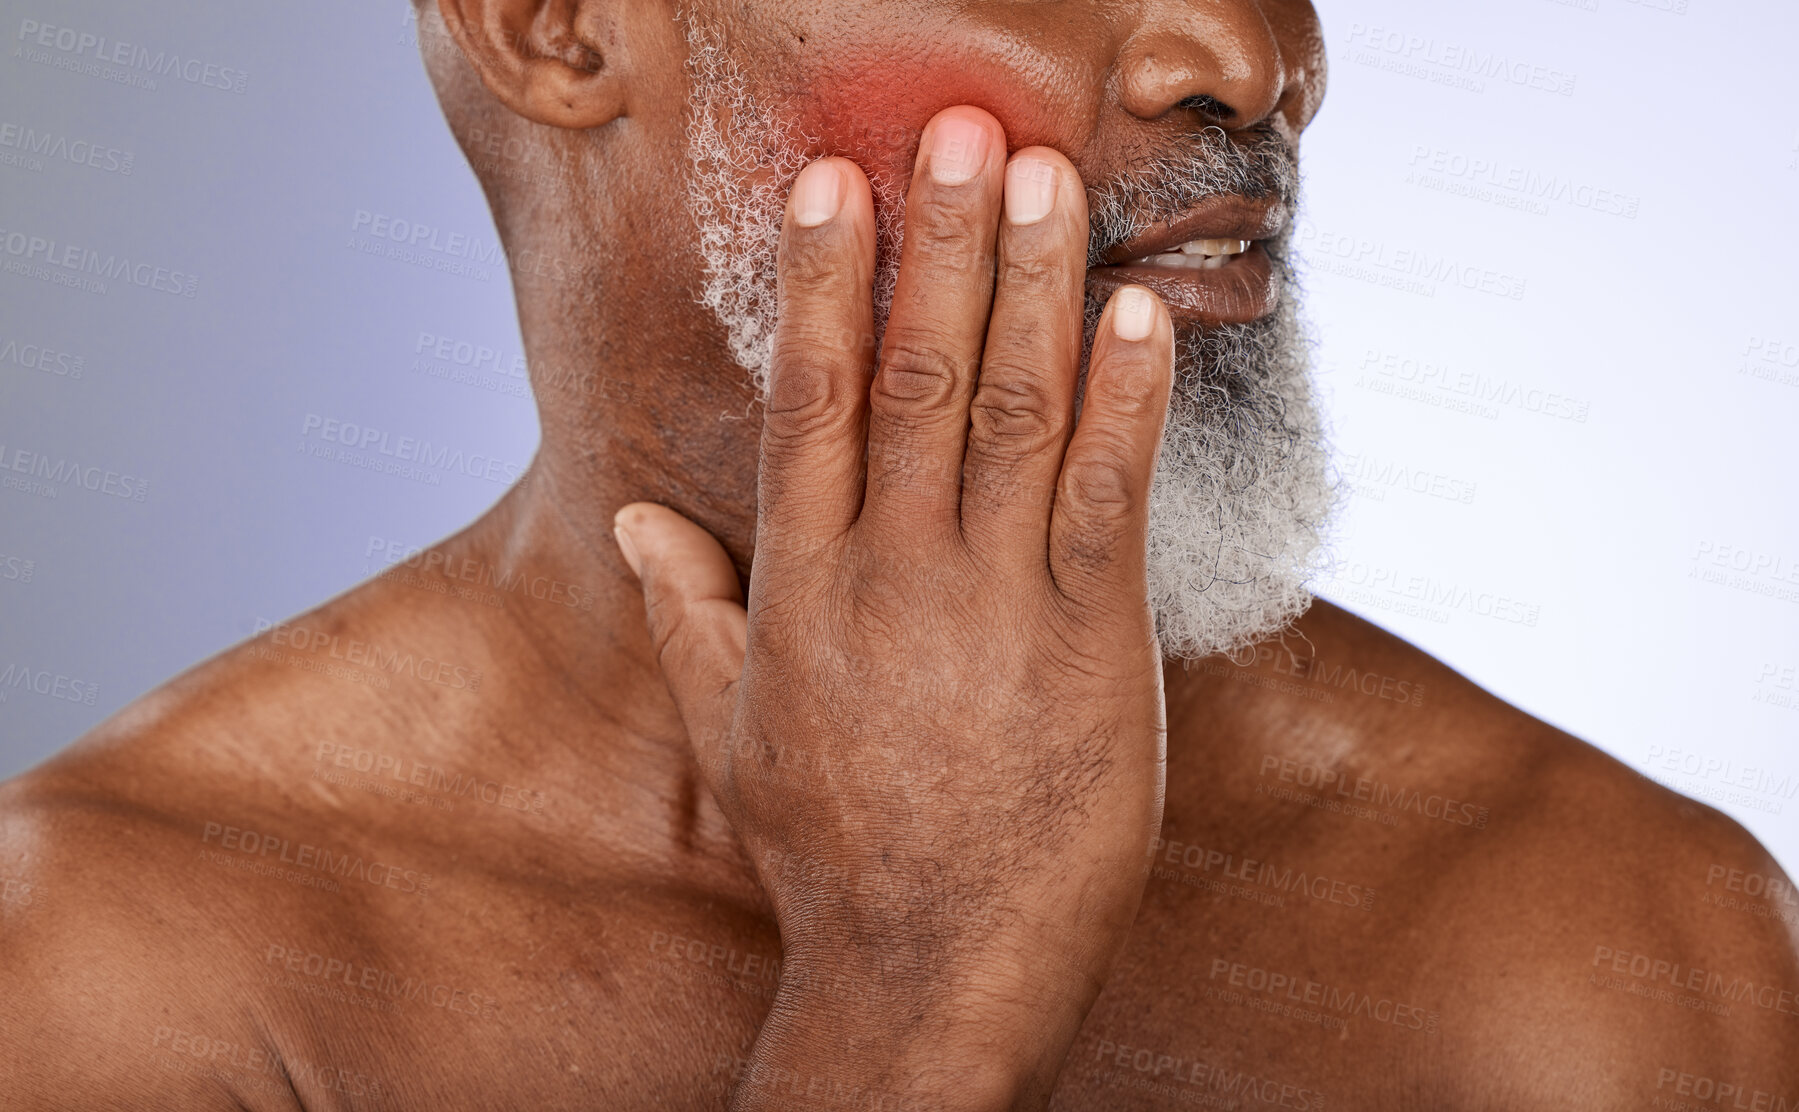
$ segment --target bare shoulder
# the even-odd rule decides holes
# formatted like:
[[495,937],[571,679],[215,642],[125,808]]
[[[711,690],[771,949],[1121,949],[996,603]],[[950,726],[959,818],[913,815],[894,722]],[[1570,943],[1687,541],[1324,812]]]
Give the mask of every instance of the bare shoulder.
[[9,1107],[49,1108],[289,1106],[295,1059],[268,1002],[269,967],[257,958],[267,947],[324,935],[334,928],[316,876],[285,867],[274,855],[247,852],[247,838],[278,832],[285,842],[320,843],[299,778],[272,767],[286,741],[310,737],[308,714],[342,713],[350,702],[317,672],[270,661],[266,636],[226,652],[143,697],[50,761],[0,787],[0,993],[8,1002],[8,1021],[0,1026],[0,1060],[7,1062]]
[[1390,889],[1409,928],[1400,934],[1409,975],[1433,984],[1443,1001],[1443,1040],[1450,1061],[1503,1063],[1493,1076],[1470,1078],[1487,1097],[1512,1093],[1511,1103],[1535,1107],[1565,1102],[1575,1094],[1533,1090],[1531,1078],[1578,1079],[1586,1107],[1700,1107],[1737,1093],[1744,1108],[1799,1107],[1799,899],[1778,864],[1746,829],[1709,806],[1667,790],[1601,751],[1502,702],[1408,644],[1332,607],[1307,625],[1321,656],[1333,653],[1382,678],[1418,685],[1425,694],[1416,701],[1358,698],[1354,726],[1389,777],[1466,806],[1480,821],[1427,821],[1420,836],[1386,846],[1400,874]]
[[221,942],[257,921],[253,909],[239,906],[242,890],[209,878],[197,865],[198,831],[177,815],[150,812],[106,791],[30,774],[0,787],[0,872],[4,872],[5,900],[0,905],[0,993],[7,1001],[8,1021],[0,1027],[0,1060],[6,1061],[8,1106],[29,1109],[164,1107],[236,1108],[253,1096],[286,1093],[264,1019],[255,1013],[242,964],[220,961]]

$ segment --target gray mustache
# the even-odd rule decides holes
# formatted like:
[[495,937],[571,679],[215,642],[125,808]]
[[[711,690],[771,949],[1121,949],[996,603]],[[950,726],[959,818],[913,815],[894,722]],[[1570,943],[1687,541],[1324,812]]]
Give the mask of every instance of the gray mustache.
[[1296,157],[1283,137],[1267,122],[1245,130],[1234,140],[1219,127],[1209,127],[1183,135],[1173,149],[1165,150],[1089,192],[1089,265],[1098,265],[1110,251],[1158,221],[1173,218],[1205,199],[1221,195],[1235,195],[1254,200],[1273,198],[1291,214],[1297,204],[1299,177]]

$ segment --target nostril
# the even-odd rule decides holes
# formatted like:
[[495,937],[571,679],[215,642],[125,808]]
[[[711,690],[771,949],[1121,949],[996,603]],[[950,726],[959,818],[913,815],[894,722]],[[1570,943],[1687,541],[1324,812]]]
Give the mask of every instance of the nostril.
[[1201,94],[1186,97],[1178,102],[1176,107],[1193,111],[1202,115],[1212,122],[1223,123],[1232,120],[1237,114],[1235,110],[1211,95]]
[[[1186,124],[1237,130],[1256,123],[1275,107],[1283,87],[1280,58],[1271,33],[1260,20],[1239,24],[1190,11],[1183,18],[1139,30],[1120,46],[1116,64],[1120,77],[1118,91],[1123,108],[1140,119],[1155,121],[1180,108]],[[1216,5],[1172,5],[1168,8],[1208,8]]]

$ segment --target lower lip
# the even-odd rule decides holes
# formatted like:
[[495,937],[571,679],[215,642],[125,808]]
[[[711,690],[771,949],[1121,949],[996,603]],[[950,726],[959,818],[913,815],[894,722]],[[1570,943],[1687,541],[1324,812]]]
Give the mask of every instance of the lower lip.
[[1279,294],[1279,282],[1274,276],[1272,263],[1261,242],[1256,240],[1248,249],[1218,268],[1203,270],[1126,264],[1088,268],[1087,285],[1104,298],[1127,284],[1148,287],[1162,298],[1176,324],[1185,322],[1212,325],[1250,322],[1266,316],[1274,307]]

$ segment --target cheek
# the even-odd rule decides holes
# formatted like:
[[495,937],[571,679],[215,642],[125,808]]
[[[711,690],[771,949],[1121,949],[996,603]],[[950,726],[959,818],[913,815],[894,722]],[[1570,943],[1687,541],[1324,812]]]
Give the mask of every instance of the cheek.
[[1073,154],[1086,139],[1093,111],[1056,111],[1052,106],[1069,98],[1057,95],[1040,76],[1034,83],[994,66],[991,61],[968,58],[960,64],[937,61],[927,67],[879,61],[836,67],[813,78],[799,103],[802,127],[822,140],[827,149],[847,155],[874,178],[903,183],[909,179],[923,128],[937,112],[955,105],[972,105],[990,112],[1006,131],[1008,150],[1042,144]]

